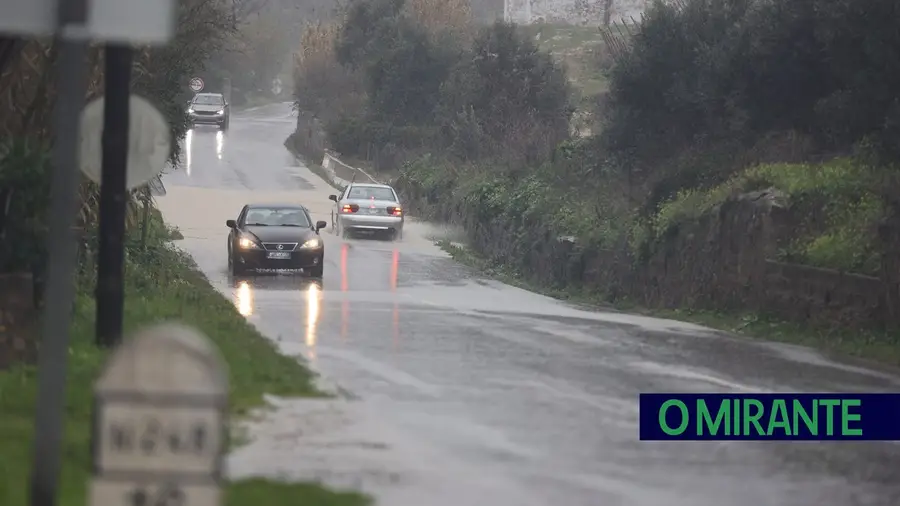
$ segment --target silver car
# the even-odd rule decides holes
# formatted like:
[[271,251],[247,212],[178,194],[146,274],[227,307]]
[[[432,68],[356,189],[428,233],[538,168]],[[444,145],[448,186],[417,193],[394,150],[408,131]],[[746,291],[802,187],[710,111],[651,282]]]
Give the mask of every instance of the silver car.
[[227,130],[230,123],[230,107],[224,97],[221,93],[201,93],[194,96],[188,106],[188,114],[192,127],[198,124],[204,124],[217,125],[222,130]]
[[332,229],[334,233],[345,238],[355,233],[361,233],[371,235],[384,234],[393,240],[402,238],[404,222],[404,213],[397,194],[391,186],[382,184],[366,183],[350,183],[340,195],[330,195],[329,199],[335,203],[332,212]]

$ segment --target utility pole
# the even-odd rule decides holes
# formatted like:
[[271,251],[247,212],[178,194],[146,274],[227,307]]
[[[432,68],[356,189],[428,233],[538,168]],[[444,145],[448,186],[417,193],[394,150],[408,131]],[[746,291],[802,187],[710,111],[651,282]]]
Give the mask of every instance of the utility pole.
[[104,120],[102,139],[102,167],[99,209],[99,242],[96,296],[96,345],[103,347],[115,346],[122,338],[124,302],[124,239],[128,194],[126,186],[129,145],[130,96],[133,50],[128,44],[107,44],[105,51],[105,75]]
[[87,0],[59,0],[56,9],[56,40],[59,50],[56,68],[55,130],[57,134],[54,147],[48,230],[46,279],[41,339],[32,466],[29,487],[31,506],[56,506],[60,468],[60,458],[64,424],[65,388],[70,335],[70,318],[75,292],[73,276],[76,267],[77,245],[74,229],[76,213],[77,197],[80,114],[85,101],[87,88],[87,41],[84,33],[88,18]]
[[[15,0],[0,0],[0,33],[29,37],[53,37],[58,56],[55,65],[54,129],[55,133],[46,244],[47,264],[39,359],[31,473],[28,485],[30,506],[57,506],[65,410],[66,382],[72,308],[75,292],[74,275],[76,264],[77,245],[74,227],[77,215],[79,170],[90,178],[96,165],[92,159],[98,152],[90,141],[100,135],[99,125],[94,133],[84,106],[87,89],[87,43],[96,40],[126,44],[166,44],[175,32],[176,6],[174,0]],[[125,86],[121,86],[107,74],[107,92],[125,92],[125,106],[121,108],[121,95],[114,102],[125,120],[107,126],[110,133],[120,128],[126,133],[119,149],[128,152],[128,82],[130,78],[131,54],[128,50],[112,58],[118,69],[126,62]],[[168,126],[160,112],[146,102],[142,108],[151,126],[147,133],[155,143],[168,144]],[[142,184],[158,173],[148,177],[146,172],[163,168],[162,156],[144,149],[140,154],[146,160],[134,179]],[[113,136],[112,147],[122,137]],[[125,158],[118,167],[125,170]]]

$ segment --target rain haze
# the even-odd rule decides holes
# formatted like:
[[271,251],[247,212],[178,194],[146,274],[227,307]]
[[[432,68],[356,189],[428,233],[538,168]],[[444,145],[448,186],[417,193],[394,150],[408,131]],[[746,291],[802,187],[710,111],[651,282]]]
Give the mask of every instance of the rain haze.
[[[50,488],[60,504],[84,504],[88,480],[97,481],[95,385],[110,351],[139,328],[173,319],[202,333],[227,365],[229,397],[222,505],[531,506],[891,506],[900,504],[900,447],[891,441],[641,441],[639,394],[895,393],[900,389],[900,211],[896,142],[900,93],[900,41],[890,0],[782,2],[775,0],[180,0],[175,34],[165,45],[133,45],[124,82],[110,79],[109,47],[82,48],[84,84],[75,103],[110,96],[118,84],[147,99],[166,122],[171,156],[136,187],[111,198],[108,171],[126,170],[112,142],[102,148],[104,185],[83,176],[71,190],[78,211],[55,229],[51,180],[61,138],[54,108],[71,96],[57,78],[54,44],[44,37],[0,36],[0,308],[0,500],[4,506],[33,505],[40,469],[41,420],[39,379],[52,361],[66,355],[59,486]],[[53,230],[69,230],[77,238],[74,300],[61,306],[47,292]],[[62,353],[47,352],[47,300],[71,331]]]

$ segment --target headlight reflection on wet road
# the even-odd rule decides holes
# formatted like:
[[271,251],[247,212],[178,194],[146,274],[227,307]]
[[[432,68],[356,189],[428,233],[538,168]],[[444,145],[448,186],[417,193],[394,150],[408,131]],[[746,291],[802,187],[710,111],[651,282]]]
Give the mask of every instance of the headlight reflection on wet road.
[[[395,348],[399,346],[399,304],[395,297],[392,315],[392,328],[393,344]],[[394,250],[392,255],[391,274],[390,284],[392,292],[396,292],[397,286],[399,263],[399,250]]]
[[222,160],[223,156],[224,144],[224,132],[220,130],[216,134],[216,153],[218,160]]
[[244,316],[249,316],[253,314],[253,296],[251,286],[245,281],[241,281],[235,293],[235,304],[240,314]]
[[191,174],[192,160],[192,143],[193,131],[194,130],[190,129],[186,132],[184,144],[185,158],[185,171],[188,176],[192,175]]
[[[341,259],[340,263],[341,275],[341,292],[347,292],[349,287],[348,278],[348,271],[347,266],[349,245],[343,242],[341,250]],[[341,337],[343,341],[348,337],[349,316],[349,302],[346,298],[342,301],[341,320]]]
[[305,341],[308,351],[308,356],[310,360],[315,359],[315,349],[317,338],[317,327],[320,311],[321,290],[318,284],[314,283],[309,286],[307,296],[307,321]]

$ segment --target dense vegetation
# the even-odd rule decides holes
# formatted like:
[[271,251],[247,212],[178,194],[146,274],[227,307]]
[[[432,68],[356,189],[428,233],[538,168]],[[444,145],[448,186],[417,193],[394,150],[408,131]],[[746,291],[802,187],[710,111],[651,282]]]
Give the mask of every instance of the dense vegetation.
[[797,225],[791,244],[778,244],[777,259],[878,276],[885,250],[877,238],[877,227],[900,196],[895,177],[900,96],[900,36],[894,26],[895,2],[854,0],[691,0],[654,3],[620,48],[606,48],[595,72],[609,85],[593,103],[593,133],[585,138],[569,127],[574,103],[582,105],[573,94],[562,65],[536,47],[533,33],[501,22],[480,30],[466,20],[464,4],[449,10],[439,1],[357,0],[332,22],[309,28],[295,63],[297,107],[315,115],[326,135],[324,144],[350,159],[400,177],[397,181],[426,203],[420,213],[463,223],[499,221],[514,227],[517,240],[498,261],[521,266],[546,234],[574,236],[582,249],[621,250],[639,270],[648,249],[661,248],[668,231],[716,212],[724,201],[744,193],[767,189],[785,201]]
[[294,75],[299,108],[316,114],[324,123],[330,146],[346,156],[377,160],[385,168],[416,156],[435,151],[469,162],[488,160],[515,170],[541,162],[568,134],[570,90],[563,69],[513,26],[500,23],[479,30],[472,22],[466,2],[439,2],[435,0],[376,0],[354,2],[330,25],[311,26],[304,39]]

